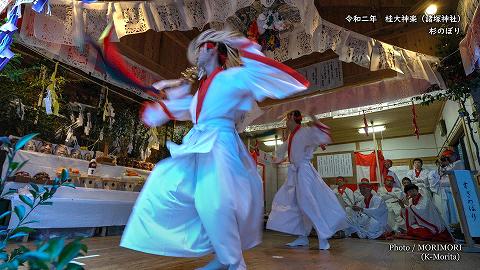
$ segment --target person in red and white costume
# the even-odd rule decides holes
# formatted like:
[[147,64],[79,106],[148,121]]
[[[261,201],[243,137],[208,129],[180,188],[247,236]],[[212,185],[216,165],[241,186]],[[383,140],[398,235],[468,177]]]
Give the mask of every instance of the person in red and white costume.
[[419,158],[415,158],[413,161],[413,166],[414,168],[412,170],[408,171],[406,177],[407,177],[411,180],[412,184],[416,184],[423,196],[427,196],[431,197],[431,192],[429,187],[430,185],[430,179],[429,181],[430,171],[428,170],[423,168],[423,160]]
[[362,178],[359,186],[360,192],[363,196],[363,199],[357,205],[353,205],[351,209],[347,208],[348,220],[350,227],[345,230],[346,235],[349,236],[355,232],[359,238],[363,238],[374,239],[378,238],[388,231],[388,227],[387,223],[388,217],[388,210],[384,200],[379,195],[373,194],[371,185],[368,179]]
[[336,179],[336,183],[337,187],[334,188],[333,191],[337,196],[341,202],[345,207],[350,207],[356,204],[354,193],[351,189],[347,187],[345,182],[345,178],[339,175]]
[[392,230],[396,232],[400,232],[400,230],[405,230],[405,221],[401,214],[401,208],[398,201],[403,198],[402,193],[403,193],[402,189],[398,188],[399,187],[394,186],[394,178],[389,175],[385,177],[385,186],[379,187],[378,191],[378,195],[382,197],[386,204],[388,209],[388,224]]
[[300,111],[296,110],[287,114],[286,121],[287,128],[290,133],[288,137],[288,142],[282,145],[276,154],[275,163],[285,162],[287,153],[289,162],[287,180],[278,191],[273,200],[267,224],[267,229],[278,231],[299,236],[296,240],[286,245],[293,247],[310,245],[308,238],[313,226],[318,236],[319,249],[329,249],[330,245],[327,239],[348,226],[346,222],[346,214],[335,194],[323,180],[310,162],[314,152],[319,145],[331,143],[329,128],[318,121],[315,117],[311,116],[313,123],[310,127],[301,127],[302,116]]
[[452,150],[448,149],[443,151],[440,158],[440,163],[437,170],[431,173],[430,182],[430,188],[432,191],[434,204],[438,209],[446,224],[457,224],[459,221],[458,213],[453,196],[449,178],[448,172],[456,170],[465,170],[464,162],[459,159],[457,154]]
[[393,166],[393,164],[392,160],[388,159],[387,158],[384,162],[385,171],[384,172],[384,178],[385,180],[386,176],[390,176],[393,177],[394,181],[394,186],[401,189],[402,188],[402,184],[399,179],[395,172],[389,169]]
[[418,187],[414,184],[410,184],[405,187],[404,191],[407,195],[409,201],[408,206],[401,201],[399,202],[402,209],[402,214],[405,218],[407,230],[407,235],[414,238],[422,240],[447,241],[452,239],[443,220],[434,204],[432,202],[430,198],[421,194]]
[[261,242],[263,227],[263,201],[262,182],[252,158],[236,131],[236,124],[257,102],[269,98],[279,99],[307,90],[309,83],[303,76],[287,66],[266,57],[261,53],[259,45],[234,32],[208,30],[203,32],[190,43],[188,50],[189,61],[199,68],[200,85],[194,96],[190,95],[190,85],[183,80],[169,80],[156,83],[152,86],[166,91],[167,99],[145,105],[141,115],[143,122],[149,126],[161,126],[170,120],[191,121],[195,124],[179,145],[171,142],[167,144],[171,157],[160,161],[150,175],[138,198],[127,225],[121,241],[121,246],[143,252],[166,256],[185,257],[197,257],[215,253],[214,259],[201,269],[247,269],[241,250],[252,248]]

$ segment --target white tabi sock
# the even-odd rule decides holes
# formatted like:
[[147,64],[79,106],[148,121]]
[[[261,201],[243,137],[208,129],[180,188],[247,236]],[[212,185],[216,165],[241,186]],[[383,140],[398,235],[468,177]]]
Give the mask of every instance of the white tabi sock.
[[309,245],[309,241],[307,236],[299,236],[297,239],[292,242],[286,244],[286,245],[291,247],[302,246],[307,246]]

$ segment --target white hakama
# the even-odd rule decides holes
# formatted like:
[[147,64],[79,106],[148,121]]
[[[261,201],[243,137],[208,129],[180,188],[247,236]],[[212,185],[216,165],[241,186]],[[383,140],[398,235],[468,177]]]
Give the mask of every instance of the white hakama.
[[404,215],[406,221],[407,233],[409,236],[424,240],[441,240],[439,241],[451,240],[451,237],[443,219],[429,197],[421,195],[414,200],[413,198],[409,199],[409,206],[402,211],[402,215]]
[[363,208],[363,212],[354,212],[351,208],[347,208],[348,220],[350,227],[346,231],[346,235],[350,235],[355,232],[361,238],[375,239],[383,235],[388,229],[387,221],[388,219],[388,211],[387,207],[385,203],[381,197],[377,195],[373,195],[368,205],[367,206],[364,200],[363,200],[358,203],[359,207]]
[[[290,234],[302,236],[309,236],[313,225],[319,239],[327,239],[338,231],[347,227],[346,218],[346,214],[339,202],[335,194],[323,180],[312,165],[310,161],[316,148],[321,144],[329,143],[330,139],[329,135],[321,129],[316,127],[301,127],[293,136],[291,143],[289,157],[291,163],[288,168],[288,179],[277,192],[272,203],[272,207],[267,224],[267,229],[273,230]],[[288,145],[283,143],[277,157],[281,159],[284,157],[287,151]]]
[[[243,66],[212,73],[204,82],[207,91],[203,101],[198,97],[200,89],[194,96],[178,94],[183,87],[172,90],[175,94],[169,95],[169,99],[146,107],[142,117],[149,126],[159,126],[171,119],[193,121],[194,126],[184,138],[181,146],[171,143],[167,144],[172,157],[159,162],[149,177],[136,203],[122,238],[120,246],[140,251],[159,255],[183,257],[196,257],[215,252],[219,262],[225,265],[239,265],[238,269],[245,269],[242,256],[242,249],[252,248],[261,242],[263,227],[263,198],[262,183],[253,161],[235,129],[235,123],[243,114],[251,109],[255,100],[259,101],[268,98],[282,98],[306,89],[307,82],[298,73],[287,67],[262,56],[258,45],[250,44],[245,50],[241,51]],[[182,89],[187,94],[189,89]]]
[[464,165],[462,161],[457,161],[449,166],[439,173],[438,171],[433,171],[430,175],[430,188],[432,192],[433,202],[438,209],[440,213],[446,224],[455,224],[459,223],[458,211],[457,210],[452,191],[448,174],[445,172],[456,170],[463,170],[465,169]]

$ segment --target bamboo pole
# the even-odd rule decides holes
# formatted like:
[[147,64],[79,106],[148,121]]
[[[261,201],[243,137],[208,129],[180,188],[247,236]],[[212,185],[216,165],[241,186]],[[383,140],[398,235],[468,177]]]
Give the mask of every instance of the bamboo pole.
[[377,169],[376,170],[377,175],[377,179],[379,186],[379,187],[383,187],[383,178],[380,171],[380,168],[378,154],[378,146],[376,140],[375,132],[374,127],[374,123],[375,122],[371,121],[372,131],[373,137],[374,149],[376,160]]

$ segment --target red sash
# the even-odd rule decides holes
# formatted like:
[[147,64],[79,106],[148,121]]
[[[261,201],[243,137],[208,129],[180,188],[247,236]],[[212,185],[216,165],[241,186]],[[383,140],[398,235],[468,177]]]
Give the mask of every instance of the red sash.
[[199,87],[197,99],[196,114],[196,123],[198,123],[198,121],[205,97],[207,93],[209,87],[214,78],[222,69],[218,66],[206,79],[202,79]]

